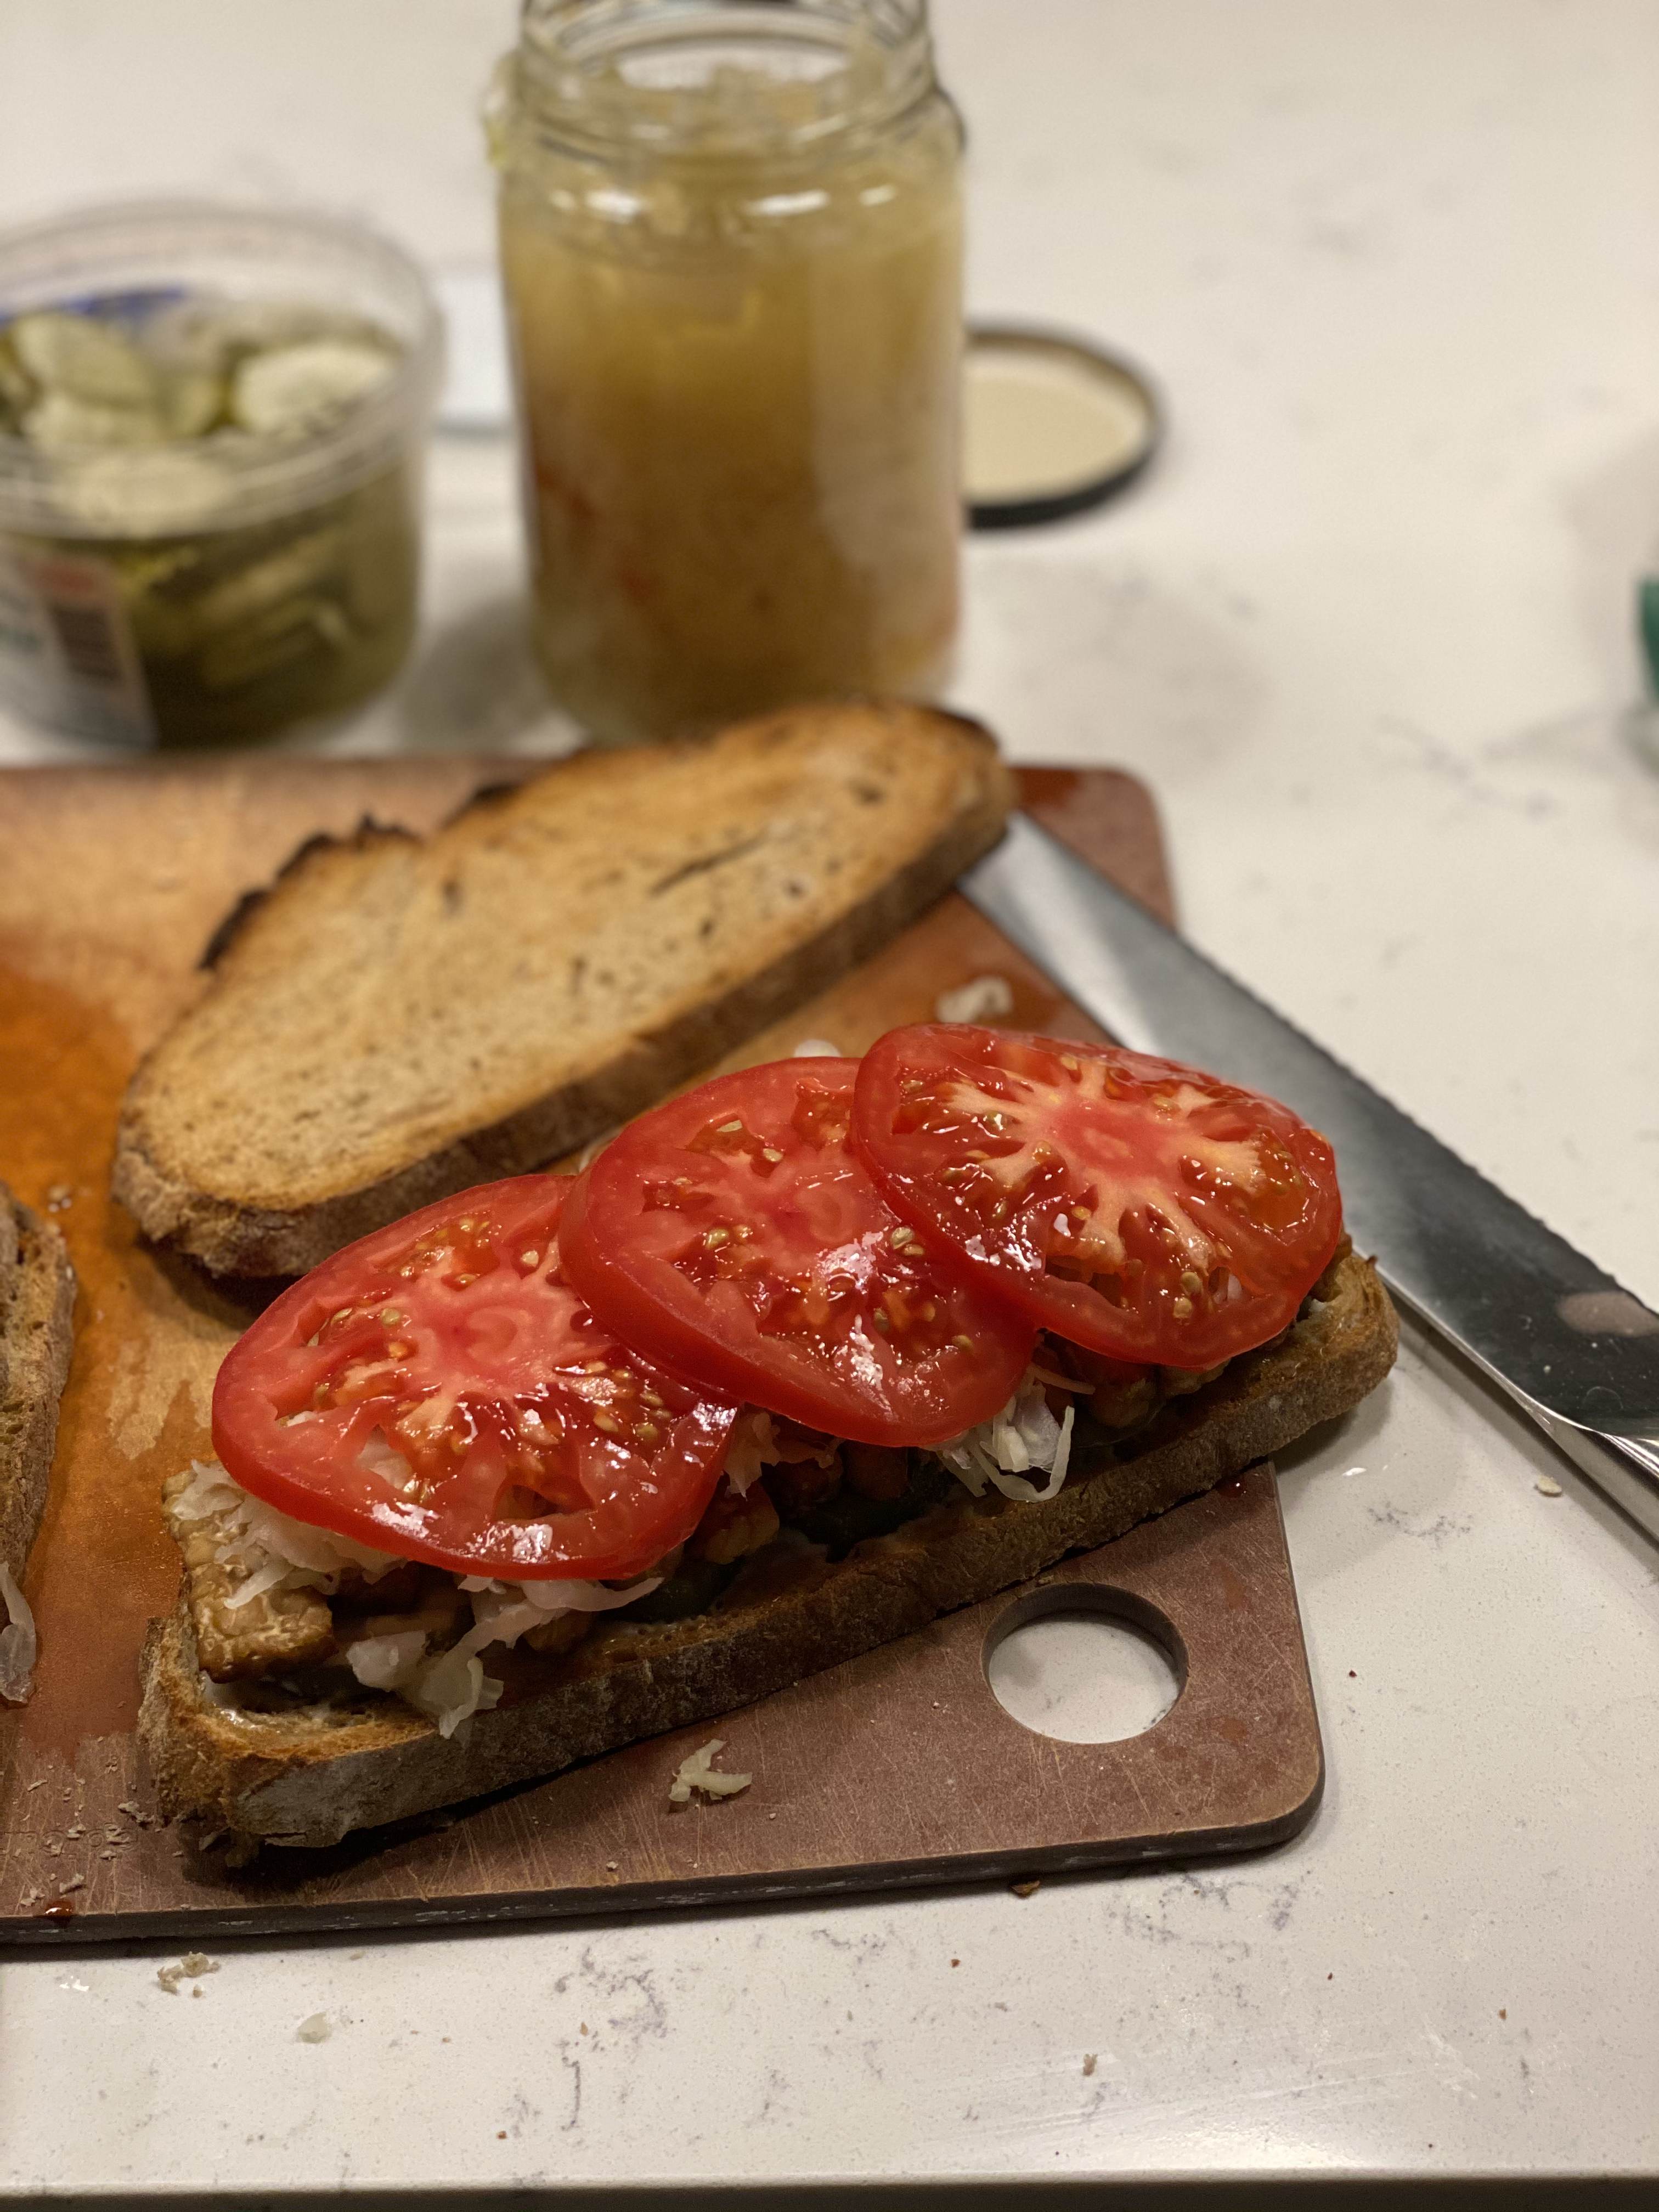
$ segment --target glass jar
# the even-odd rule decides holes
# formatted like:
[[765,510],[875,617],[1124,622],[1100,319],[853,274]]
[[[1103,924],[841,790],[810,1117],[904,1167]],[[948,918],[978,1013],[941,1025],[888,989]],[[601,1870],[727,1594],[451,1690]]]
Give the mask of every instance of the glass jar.
[[30,226],[0,237],[0,698],[39,720],[110,743],[196,747],[238,743],[357,706],[391,680],[407,653],[416,619],[421,464],[441,366],[441,327],[426,278],[405,253],[360,225],[322,216],[182,201],[125,204]]
[[538,655],[555,697],[603,742],[653,738],[812,696],[933,692],[946,676],[957,613],[962,240],[959,118],[935,80],[923,0],[526,0],[520,46],[501,66],[489,122],[498,168],[502,268],[517,389]]

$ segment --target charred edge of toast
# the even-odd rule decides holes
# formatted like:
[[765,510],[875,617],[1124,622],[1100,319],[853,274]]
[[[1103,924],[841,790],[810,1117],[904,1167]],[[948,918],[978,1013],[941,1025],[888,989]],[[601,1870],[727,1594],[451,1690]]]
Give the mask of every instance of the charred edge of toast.
[[5,1332],[7,1357],[0,1370],[0,1560],[20,1583],[45,1506],[56,1441],[59,1407],[72,1352],[76,1278],[60,1232],[0,1186],[0,1200],[16,1222],[19,1253],[13,1279],[0,1292],[0,1328]]
[[1226,1480],[1356,1406],[1388,1373],[1396,1352],[1396,1318],[1370,1263],[1347,1254],[1334,1261],[1314,1293],[1316,1303],[1277,1345],[1237,1358],[1212,1386],[1166,1404],[1146,1430],[1091,1452],[1082,1475],[1046,1504],[963,1497],[937,1507],[776,1594],[653,1629],[603,1630],[584,1640],[543,1682],[472,1719],[450,1738],[393,1698],[357,1708],[321,1727],[303,1715],[252,1724],[226,1716],[212,1703],[198,1665],[186,1601],[152,1628],[146,1647],[140,1731],[167,1817],[200,1816],[240,1834],[301,1847],[327,1846],[348,1833],[549,1776],[576,1761],[733,1710],[1029,1579],[1066,1556],[1094,1548]]
[[383,823],[366,812],[354,830],[343,836],[318,831],[304,840],[279,866],[269,884],[245,891],[214,929],[196,963],[198,971],[210,971],[217,966],[255,914],[264,905],[278,884],[303,869],[322,853],[346,850],[361,854],[379,842],[399,841],[419,843],[417,834],[397,823]]

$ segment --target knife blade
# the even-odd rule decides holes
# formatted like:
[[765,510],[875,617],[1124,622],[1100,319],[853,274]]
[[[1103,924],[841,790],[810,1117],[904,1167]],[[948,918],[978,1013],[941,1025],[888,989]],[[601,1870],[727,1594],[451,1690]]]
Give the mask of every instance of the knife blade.
[[1130,1048],[1190,1063],[1283,1100],[1330,1139],[1336,1154],[1346,1224],[1358,1248],[1370,1253],[1393,1294],[1493,1380],[1644,1530],[1659,1540],[1659,1316],[1348,1068],[1024,815],[1013,816],[1004,841],[958,881],[964,896],[1115,1039]]

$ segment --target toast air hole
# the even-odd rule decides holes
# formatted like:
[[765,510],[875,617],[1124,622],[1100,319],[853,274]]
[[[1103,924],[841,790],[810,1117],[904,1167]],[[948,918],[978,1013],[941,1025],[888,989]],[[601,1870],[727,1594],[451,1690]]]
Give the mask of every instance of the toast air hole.
[[991,1692],[1010,1717],[1036,1734],[1071,1742],[1109,1743],[1139,1736],[1158,1724],[1172,1709],[1185,1686],[1185,1646],[1170,1619],[1131,1592],[1098,1584],[1072,1583],[1030,1592],[1015,1601],[994,1621],[987,1636],[982,1664]]

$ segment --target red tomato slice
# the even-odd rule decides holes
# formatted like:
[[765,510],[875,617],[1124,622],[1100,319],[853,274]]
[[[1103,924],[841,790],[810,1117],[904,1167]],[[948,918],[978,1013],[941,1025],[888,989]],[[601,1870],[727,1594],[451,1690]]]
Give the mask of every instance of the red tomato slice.
[[850,1441],[885,1444],[938,1443],[996,1413],[1011,1396],[1030,1357],[1035,1328],[971,1283],[955,1261],[941,1261],[883,1200],[846,1144],[857,1062],[814,1058],[739,1070],[672,1101],[626,1127],[580,1178],[560,1227],[567,1279],[611,1327],[707,1387]]
[[565,1177],[531,1176],[465,1190],[345,1248],[278,1297],[234,1345],[219,1371],[213,1402],[213,1442],[228,1471],[249,1491],[288,1515],[383,1550],[465,1573],[515,1579],[631,1578],[692,1534],[719,1481],[735,1408],[714,1403],[661,1372],[599,1322],[559,1277],[556,1230],[572,1183]]
[[1340,1202],[1330,1146],[1283,1105],[1185,1066],[1122,1050],[963,1025],[918,1025],[888,1033],[866,1054],[857,1085],[853,1140],[891,1204],[927,1236],[940,1239],[1054,1333],[1119,1359],[1204,1369],[1263,1342],[1288,1323],[1332,1255],[1341,1231]]

